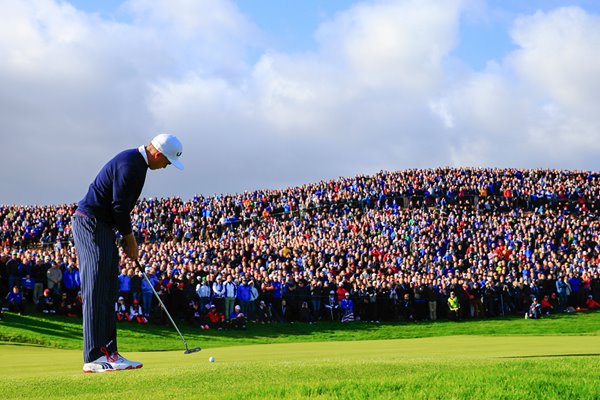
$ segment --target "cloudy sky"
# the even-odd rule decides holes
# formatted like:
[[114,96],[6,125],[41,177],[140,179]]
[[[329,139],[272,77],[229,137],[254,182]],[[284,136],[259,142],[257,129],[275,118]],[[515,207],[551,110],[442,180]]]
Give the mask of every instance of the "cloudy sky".
[[597,1],[511,0],[392,0],[370,1],[310,0],[287,2],[264,0],[69,0],[0,0],[0,131],[4,162],[0,172],[0,204],[50,204],[79,201],[101,166],[117,152],[148,142],[155,134],[166,132],[178,135],[184,144],[184,172],[172,168],[148,173],[143,196],[158,196],[230,193],[266,188],[281,188],[333,178],[391,170],[445,166],[475,166],[599,170],[600,138],[600,6]]

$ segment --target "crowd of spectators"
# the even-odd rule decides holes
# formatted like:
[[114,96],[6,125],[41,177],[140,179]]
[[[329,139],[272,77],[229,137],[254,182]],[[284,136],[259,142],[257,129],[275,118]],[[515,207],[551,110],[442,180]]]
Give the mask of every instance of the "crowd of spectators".
[[[204,328],[245,327],[247,319],[261,323],[290,321],[315,322],[320,320],[405,321],[482,318],[510,315],[530,315],[533,297],[539,305],[531,316],[596,307],[600,301],[599,174],[581,171],[440,168],[391,172],[326,181],[282,190],[263,190],[232,195],[197,196],[186,201],[179,198],[142,198],[132,212],[133,230],[140,245],[140,268],[122,256],[119,275],[119,295],[123,300],[115,299],[115,313],[122,303],[123,320],[166,322],[142,273],[146,273],[173,315]],[[15,306],[14,299],[20,296],[22,304],[35,304],[38,310],[75,316],[81,313],[80,281],[69,221],[76,205],[54,206],[0,206],[0,291],[5,307],[24,313],[25,306]],[[131,318],[134,305],[137,310],[136,318]]]

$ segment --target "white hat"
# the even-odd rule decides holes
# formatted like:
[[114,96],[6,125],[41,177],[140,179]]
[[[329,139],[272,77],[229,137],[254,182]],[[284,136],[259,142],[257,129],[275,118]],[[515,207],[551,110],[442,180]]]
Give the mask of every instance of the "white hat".
[[177,137],[173,135],[169,134],[160,134],[152,139],[151,144],[160,152],[177,168],[181,170],[184,170],[184,165],[179,159],[182,153],[183,147],[181,143]]

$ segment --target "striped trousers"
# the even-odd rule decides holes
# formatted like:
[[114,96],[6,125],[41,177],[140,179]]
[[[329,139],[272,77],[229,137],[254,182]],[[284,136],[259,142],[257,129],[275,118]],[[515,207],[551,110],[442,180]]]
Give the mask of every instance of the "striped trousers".
[[117,350],[116,317],[114,305],[117,299],[118,287],[118,267],[119,255],[115,240],[115,234],[112,227],[96,219],[76,213],[72,219],[72,229],[79,262],[83,308],[84,363],[92,362],[107,352],[111,354]]

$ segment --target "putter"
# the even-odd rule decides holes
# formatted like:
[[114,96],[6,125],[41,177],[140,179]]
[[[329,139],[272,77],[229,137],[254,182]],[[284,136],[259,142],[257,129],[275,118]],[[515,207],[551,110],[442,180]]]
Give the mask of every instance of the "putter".
[[154,288],[151,282],[147,276],[144,269],[141,266],[137,260],[135,260],[136,265],[139,267],[146,281],[152,290],[155,296],[178,333],[182,340],[186,348],[183,354],[189,354],[201,351],[201,347],[189,348],[187,343],[184,337],[180,331],[177,326],[160,297]]

